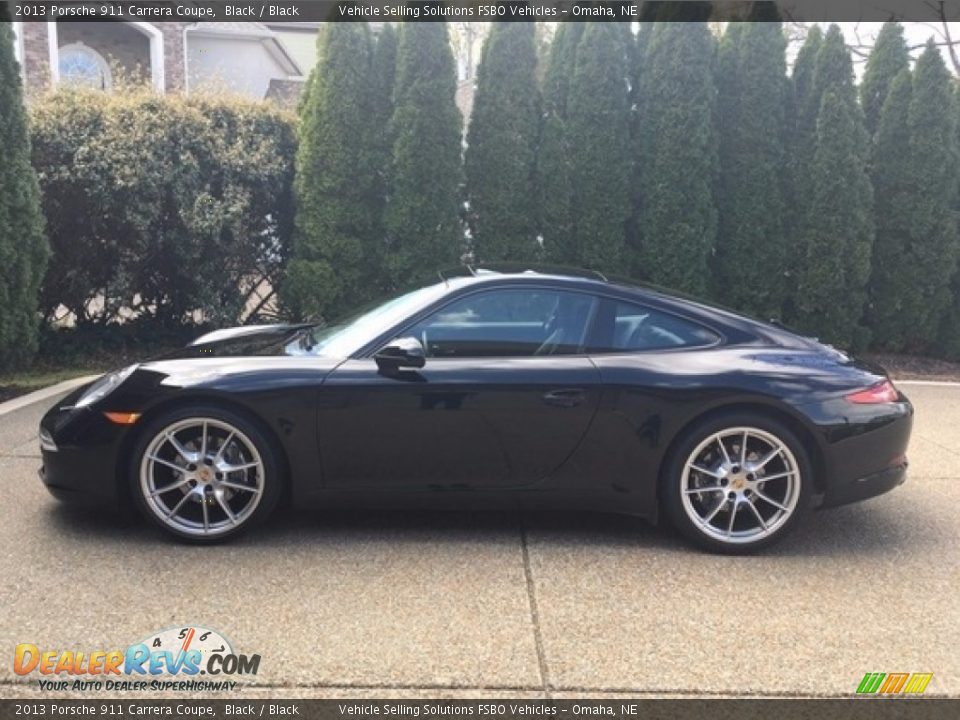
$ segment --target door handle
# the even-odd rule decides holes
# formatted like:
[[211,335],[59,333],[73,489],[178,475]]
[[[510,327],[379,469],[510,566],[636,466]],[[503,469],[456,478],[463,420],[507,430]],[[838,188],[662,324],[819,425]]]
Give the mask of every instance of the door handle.
[[558,407],[569,408],[582,404],[586,399],[586,394],[584,390],[580,389],[559,389],[547,392],[543,396],[543,400],[546,404]]

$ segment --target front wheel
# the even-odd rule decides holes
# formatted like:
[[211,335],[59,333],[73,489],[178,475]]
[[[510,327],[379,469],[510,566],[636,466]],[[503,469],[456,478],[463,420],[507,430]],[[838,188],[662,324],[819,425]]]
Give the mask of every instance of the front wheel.
[[145,429],[134,452],[131,470],[132,493],[142,511],[165,531],[182,539],[202,543],[219,541],[235,535],[264,518],[275,508],[280,495],[280,481],[275,454],[267,437],[255,424],[237,413],[216,407],[198,406],[174,411],[158,418]]
[[676,447],[664,477],[662,490],[665,508],[674,525],[685,536],[705,549],[731,554],[748,553],[776,542],[792,529],[809,508],[812,489],[812,468],[807,451],[793,433],[780,422],[764,417],[737,414],[714,418],[694,428]]

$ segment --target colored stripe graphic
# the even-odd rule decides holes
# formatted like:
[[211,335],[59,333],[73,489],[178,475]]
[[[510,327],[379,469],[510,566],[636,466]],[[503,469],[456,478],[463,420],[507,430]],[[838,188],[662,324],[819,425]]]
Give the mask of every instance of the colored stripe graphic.
[[905,684],[910,673],[890,673],[881,687],[879,691],[882,694],[896,694],[900,692]]
[[904,694],[919,694],[924,692],[931,679],[932,679],[933,673],[914,673],[911,677],[903,691]]
[[857,694],[872,694],[876,692],[885,676],[885,673],[866,673],[857,689]]
[[922,694],[930,683],[934,673],[867,673],[863,677],[855,694],[877,694],[885,695],[908,694]]

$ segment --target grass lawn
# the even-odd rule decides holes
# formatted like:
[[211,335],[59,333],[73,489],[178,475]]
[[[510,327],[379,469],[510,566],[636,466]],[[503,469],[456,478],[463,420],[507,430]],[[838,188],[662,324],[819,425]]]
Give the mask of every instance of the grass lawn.
[[101,373],[106,371],[108,367],[76,366],[68,366],[60,368],[50,368],[40,367],[34,370],[26,370],[4,374],[0,374],[0,403],[8,400],[63,381],[79,377]]

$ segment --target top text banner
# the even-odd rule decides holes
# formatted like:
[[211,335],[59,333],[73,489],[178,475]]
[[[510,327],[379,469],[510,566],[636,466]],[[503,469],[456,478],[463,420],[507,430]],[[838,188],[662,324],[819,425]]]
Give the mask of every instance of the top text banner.
[[12,21],[102,22],[114,20],[218,22],[440,21],[448,20],[473,22],[596,21],[626,22],[645,21],[756,21],[771,20],[798,21],[885,21],[891,19],[914,22],[938,22],[944,20],[960,20],[960,0],[925,2],[921,0],[779,0],[772,2],[673,0],[575,2],[566,0],[539,0],[498,2],[450,1],[406,2],[402,0],[377,0],[369,2],[326,0],[273,0],[269,2],[253,2],[217,0],[202,2],[171,2],[148,0],[93,1],[49,0],[18,1],[0,0],[8,3]]

